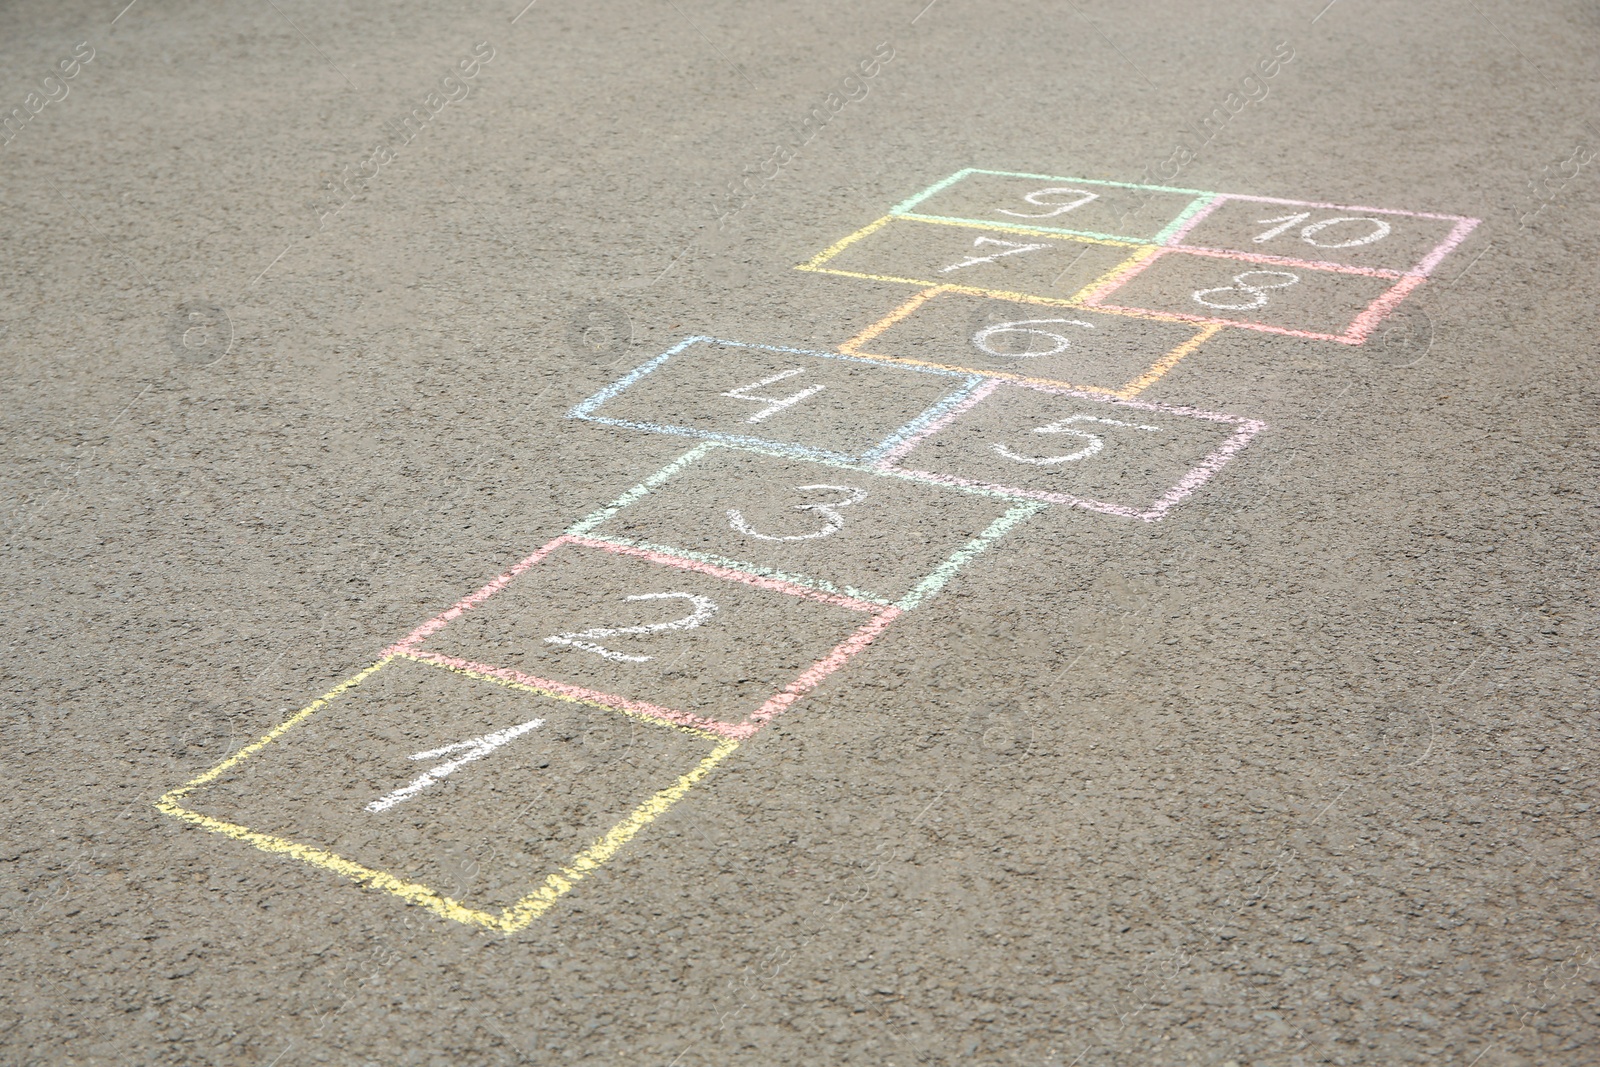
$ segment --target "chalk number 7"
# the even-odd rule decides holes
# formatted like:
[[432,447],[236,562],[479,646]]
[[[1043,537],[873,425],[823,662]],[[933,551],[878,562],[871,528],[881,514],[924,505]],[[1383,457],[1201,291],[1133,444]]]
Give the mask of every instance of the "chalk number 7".
[[1005,251],[997,252],[987,256],[971,256],[961,262],[940,268],[940,272],[947,272],[983,263],[990,263],[1004,256],[1020,254],[1050,247],[1049,243],[1029,243],[1013,242],[985,236],[979,236],[974,241],[974,249],[987,245],[1005,247]]

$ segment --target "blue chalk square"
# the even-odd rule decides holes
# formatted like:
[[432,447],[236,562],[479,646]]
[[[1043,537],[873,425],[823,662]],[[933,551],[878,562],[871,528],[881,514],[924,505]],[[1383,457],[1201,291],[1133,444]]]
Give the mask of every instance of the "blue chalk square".
[[772,450],[796,458],[857,463],[872,463],[969,396],[986,379],[962,372],[899,366],[836,354],[691,336],[574,407],[568,416],[628,428]]

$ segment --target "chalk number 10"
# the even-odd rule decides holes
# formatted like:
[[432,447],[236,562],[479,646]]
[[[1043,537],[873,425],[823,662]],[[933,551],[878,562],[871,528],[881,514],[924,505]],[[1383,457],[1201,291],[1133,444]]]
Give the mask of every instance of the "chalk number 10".
[[[1369,217],[1337,217],[1319,221],[1305,226],[1300,231],[1301,239],[1312,246],[1325,249],[1349,248],[1373,243],[1389,235],[1391,228],[1389,223],[1383,220]],[[1271,225],[1271,228],[1252,238],[1254,243],[1263,243],[1281,235],[1286,231],[1310,218],[1310,211],[1258,221],[1258,225]],[[1366,233],[1340,241],[1324,241],[1317,239],[1323,230],[1348,223],[1365,223],[1370,225]]]

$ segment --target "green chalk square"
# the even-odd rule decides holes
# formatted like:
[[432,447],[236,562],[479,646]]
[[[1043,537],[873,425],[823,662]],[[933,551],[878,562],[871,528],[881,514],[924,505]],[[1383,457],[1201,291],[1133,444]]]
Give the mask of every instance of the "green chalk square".
[[1214,193],[1183,188],[967,168],[941,181],[892,208],[890,214],[902,217],[1023,229],[1088,238],[1158,244],[1212,200]]
[[909,609],[937,592],[960,568],[1044,504],[989,490],[973,492],[867,467],[798,458],[752,448],[708,443],[692,450],[567,532],[735,569],[865,601]]

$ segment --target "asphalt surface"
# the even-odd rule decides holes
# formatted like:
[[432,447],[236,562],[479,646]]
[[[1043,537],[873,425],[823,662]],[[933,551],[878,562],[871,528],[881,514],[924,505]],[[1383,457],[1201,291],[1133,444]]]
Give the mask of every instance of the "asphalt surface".
[[1462,2],[721,4],[188,4],[24,2],[0,9],[0,320],[3,513],[0,1062],[20,1064],[839,1064],[1574,1065],[1600,1063],[1596,888],[1595,277],[1600,254],[1600,14],[1591,3]]

